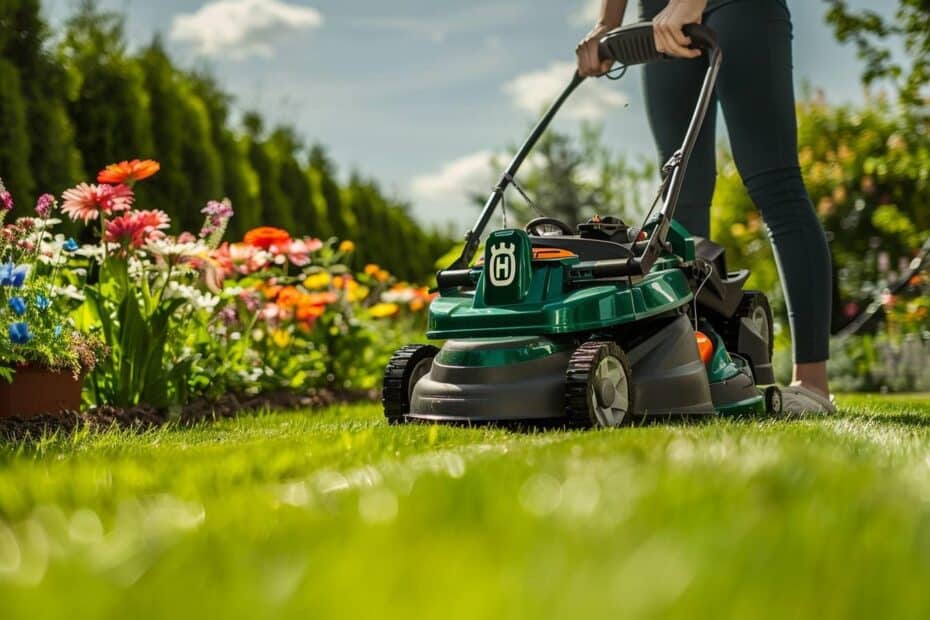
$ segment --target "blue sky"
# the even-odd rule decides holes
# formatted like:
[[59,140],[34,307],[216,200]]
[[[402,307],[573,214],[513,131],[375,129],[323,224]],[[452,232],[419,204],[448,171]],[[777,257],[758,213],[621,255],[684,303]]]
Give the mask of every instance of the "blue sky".
[[[435,0],[356,1],[332,0],[103,0],[102,5],[125,12],[131,38],[145,44],[156,31],[164,35],[173,56],[183,64],[206,64],[236,98],[240,109],[260,109],[271,121],[293,124],[307,140],[325,143],[343,172],[355,169],[379,179],[387,190],[412,203],[414,214],[425,223],[466,225],[476,214],[466,197],[468,192],[490,190],[492,176],[487,163],[491,155],[522,139],[536,112],[570,75],[575,44],[592,25],[599,0],[470,0],[466,3]],[[833,102],[861,101],[858,66],[852,49],[836,44],[822,20],[826,5],[819,0],[789,0],[795,23],[795,63],[797,80],[825,90]],[[603,121],[608,142],[619,152],[651,157],[653,150],[642,106],[639,71],[633,69],[620,83],[601,80],[583,85],[574,104],[558,122],[561,129],[574,129],[582,119]],[[45,0],[46,9],[54,24],[69,13],[74,0]],[[872,0],[868,5],[887,12],[894,0]]]

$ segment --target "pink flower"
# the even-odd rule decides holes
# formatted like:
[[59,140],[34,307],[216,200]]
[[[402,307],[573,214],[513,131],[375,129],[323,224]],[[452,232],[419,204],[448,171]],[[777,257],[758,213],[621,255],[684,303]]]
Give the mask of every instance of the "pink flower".
[[261,303],[261,295],[256,291],[252,290],[250,291],[244,291],[240,293],[239,298],[245,305],[247,310],[253,313],[257,311]]
[[218,318],[225,324],[228,326],[233,325],[238,321],[238,314],[236,310],[233,306],[226,306],[217,313]]
[[56,201],[55,197],[50,194],[42,194],[37,201],[35,209],[40,218],[47,219],[55,207]]
[[261,270],[268,265],[270,256],[268,253],[248,244],[240,243],[233,243],[223,247],[227,248],[228,255],[228,259],[232,265],[240,274],[247,275]]
[[159,210],[149,211],[132,211],[111,219],[106,225],[105,238],[108,243],[116,243],[134,248],[139,248],[151,240],[165,238],[163,230],[168,228],[170,224],[170,219],[167,214]]
[[310,263],[310,254],[317,251],[322,247],[323,243],[318,239],[307,238],[294,240],[289,243],[286,252],[291,263],[299,267],[303,267]]
[[82,183],[77,186],[64,192],[62,210],[66,214],[73,220],[82,219],[85,224],[100,217],[100,213],[107,214],[130,209],[134,200],[132,189],[125,185],[90,185],[86,183]]
[[10,192],[3,188],[0,192],[0,208],[4,211],[9,211],[13,209],[14,205],[14,201],[12,196]]
[[205,208],[200,211],[206,216],[206,221],[200,233],[200,238],[205,239],[214,235],[221,237],[234,213],[230,199],[225,199],[221,202],[217,201],[210,201]]

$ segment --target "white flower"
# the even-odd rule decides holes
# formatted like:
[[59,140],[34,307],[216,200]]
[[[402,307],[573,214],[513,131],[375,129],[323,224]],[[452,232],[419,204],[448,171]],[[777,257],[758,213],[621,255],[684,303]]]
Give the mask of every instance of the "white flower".
[[80,301],[85,299],[84,295],[75,285],[68,285],[64,287],[52,287],[51,292],[52,296],[65,297]]
[[381,296],[381,301],[385,303],[408,303],[414,299],[415,295],[415,291],[409,287],[404,289],[394,290],[384,292]]
[[169,259],[187,258],[202,255],[208,251],[208,247],[201,241],[179,242],[173,238],[152,239],[145,245],[145,249],[154,255],[163,257]]
[[95,259],[98,262],[102,261],[104,254],[104,249],[102,245],[82,245],[79,249],[74,252],[74,254],[87,258]]
[[127,262],[127,271],[130,278],[135,281],[141,280],[145,275],[146,268],[144,263],[135,256],[130,256]]
[[194,308],[205,310],[212,312],[221,301],[219,297],[202,291],[192,286],[179,283],[175,281],[170,281],[167,286],[165,292],[165,298],[172,299],[183,299],[188,301]]

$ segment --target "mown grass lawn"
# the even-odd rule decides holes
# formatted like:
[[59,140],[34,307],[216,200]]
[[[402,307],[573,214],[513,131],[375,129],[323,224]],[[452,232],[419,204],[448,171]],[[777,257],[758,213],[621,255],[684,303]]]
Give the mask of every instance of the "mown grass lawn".
[[167,429],[143,435],[109,433],[50,440],[26,447],[0,444],[0,618],[101,617],[253,618],[270,616],[407,618],[704,616],[709,617],[928,617],[930,600],[930,397],[847,397],[837,418],[799,421],[716,421],[692,425],[669,424],[602,432],[515,433],[505,430],[385,426],[375,405],[338,408],[319,414],[279,414],[245,417],[191,430]]

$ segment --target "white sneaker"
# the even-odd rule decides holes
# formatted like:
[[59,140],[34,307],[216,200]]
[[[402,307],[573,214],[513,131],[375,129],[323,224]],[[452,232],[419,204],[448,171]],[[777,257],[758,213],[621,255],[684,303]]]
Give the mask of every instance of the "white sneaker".
[[834,414],[837,410],[833,396],[826,397],[817,392],[800,385],[791,385],[780,388],[784,413],[791,415],[820,414]]

